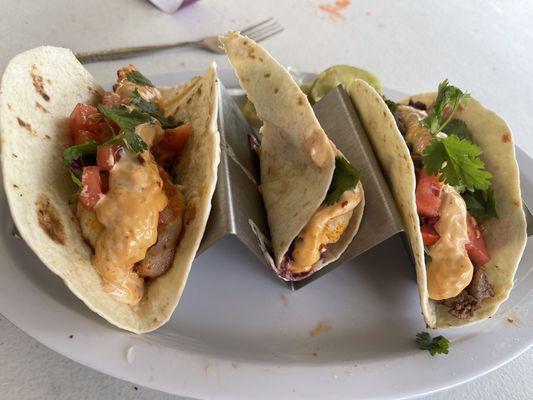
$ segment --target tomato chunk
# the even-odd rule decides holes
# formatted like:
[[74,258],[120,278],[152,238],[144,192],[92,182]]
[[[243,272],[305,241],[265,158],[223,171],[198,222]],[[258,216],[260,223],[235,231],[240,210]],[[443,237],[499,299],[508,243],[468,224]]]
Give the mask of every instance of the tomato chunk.
[[478,266],[482,266],[488,263],[491,258],[486,247],[483,235],[477,222],[474,217],[469,214],[467,216],[468,236],[470,241],[465,246],[469,257],[474,265]]
[[88,104],[78,103],[72,112],[70,116],[69,124],[71,137],[75,145],[83,143],[90,140],[100,143],[110,138],[113,134],[112,125],[101,119],[93,117],[92,116],[99,112],[97,108]]
[[443,183],[439,181],[438,177],[435,175],[428,175],[424,167],[419,173],[417,185],[415,195],[416,193],[416,202],[418,214],[429,218],[438,216],[439,210],[441,203],[441,194]]
[[107,171],[111,170],[116,162],[120,159],[122,148],[120,145],[101,145],[103,146],[98,146],[97,151],[97,166],[101,168],[102,170]]
[[189,139],[192,135],[193,131],[192,125],[186,124],[171,129],[167,129],[163,138],[159,144],[162,148],[174,152],[176,156],[180,155],[185,147]]
[[72,138],[75,144],[80,144],[87,140],[95,140],[97,136],[99,121],[89,117],[98,112],[97,108],[91,105],[78,103],[70,115],[69,125]]
[[438,233],[435,229],[433,225],[427,224],[425,224],[421,226],[421,231],[424,245],[428,246],[432,246],[433,245],[440,239],[440,235]]
[[100,174],[100,167],[94,166],[90,166],[88,167],[84,167],[82,174],[82,180],[83,188],[79,196],[78,200],[85,206],[89,209],[93,209],[102,196],[102,184]]

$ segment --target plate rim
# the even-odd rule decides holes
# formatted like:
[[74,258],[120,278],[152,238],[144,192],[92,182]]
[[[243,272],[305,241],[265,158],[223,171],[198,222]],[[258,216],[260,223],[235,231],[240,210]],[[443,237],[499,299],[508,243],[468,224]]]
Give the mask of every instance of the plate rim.
[[[110,340],[106,348],[109,352],[108,356],[116,362],[99,362],[90,356],[83,356],[85,346],[99,342],[90,337],[92,333],[90,327],[85,334],[77,332],[81,340],[68,342],[67,334],[62,340],[53,340],[42,331],[37,333],[25,324],[23,317],[16,317],[15,313],[2,310],[1,314],[18,328],[40,343],[54,351],[72,360],[113,377],[154,389],[183,396],[198,398],[214,397],[222,399],[246,398],[251,396],[249,392],[233,393],[224,393],[209,391],[200,391],[185,387],[186,385],[177,386],[154,379],[144,378],[138,374],[139,370],[133,371],[134,366],[144,362],[147,355],[146,349],[154,345],[144,340],[142,336],[137,336],[114,328],[106,330],[105,338]],[[467,382],[492,371],[512,360],[529,349],[533,346],[533,329],[527,344],[514,347],[514,351],[507,352],[507,357],[499,358],[480,371],[447,380],[443,385],[434,383],[424,387],[407,389],[402,392],[401,398],[405,398],[438,392]],[[228,360],[211,357],[208,361],[198,359],[198,355],[192,355],[185,351],[179,351],[175,349],[169,349],[174,357],[190,361],[205,369],[205,379],[209,378],[207,370],[217,364],[220,375],[227,374],[242,374],[247,367],[253,373],[258,373],[266,367],[262,364],[256,363],[245,364],[237,371]],[[336,369],[345,367],[344,362],[333,366],[324,364],[303,366],[299,365],[280,366],[279,370],[287,369],[292,373],[300,372],[312,375],[321,369],[330,368]],[[155,81],[171,76],[181,80],[202,72],[198,70],[183,70],[150,76]],[[233,83],[237,82],[232,69],[218,69],[219,77],[222,83],[232,83],[231,76],[233,74]],[[520,157],[533,165],[533,159],[517,146],[517,153],[521,153]],[[137,361],[129,363],[127,355],[131,349],[135,349]],[[373,398],[379,399],[398,398],[396,394],[388,393]],[[302,397],[302,393],[285,393],[284,398]],[[338,398],[352,397],[354,393],[335,393]],[[413,357],[424,362],[424,357],[428,358],[424,351]],[[324,394],[316,392],[316,396],[305,396],[309,398],[321,398]],[[122,343],[120,348],[107,348],[115,345],[117,340]],[[91,311],[87,310],[84,314],[78,316],[83,319]],[[93,318],[88,318],[87,325],[93,325]],[[76,312],[68,309],[63,305],[65,312]],[[316,76],[316,74],[301,73],[307,76]],[[204,389],[210,385],[203,382]],[[236,86],[228,84],[229,89]],[[9,214],[9,209],[2,212]],[[6,201],[3,206],[7,209]],[[73,342],[78,345],[72,347]]]

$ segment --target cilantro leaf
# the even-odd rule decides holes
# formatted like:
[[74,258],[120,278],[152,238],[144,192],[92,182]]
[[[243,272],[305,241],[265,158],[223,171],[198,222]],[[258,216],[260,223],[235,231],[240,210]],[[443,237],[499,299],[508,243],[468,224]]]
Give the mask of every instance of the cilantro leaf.
[[331,183],[323,203],[327,205],[332,205],[338,202],[344,193],[346,191],[355,188],[360,179],[361,171],[351,165],[343,156],[335,158],[335,168]]
[[[419,122],[429,130],[432,135],[435,135],[444,129],[452,119],[459,105],[465,105],[470,96],[468,93],[464,93],[458,88],[449,84],[448,80],[446,79],[438,85],[438,91],[433,110],[433,112]],[[445,109],[449,112],[444,113]]]
[[175,122],[170,118],[164,117],[158,105],[150,102],[144,99],[140,94],[137,89],[135,89],[132,96],[128,102],[133,105],[139,110],[148,114],[158,120],[161,124],[162,128],[174,128],[180,124]]
[[145,86],[154,87],[153,83],[141,73],[135,70],[130,72],[126,74],[126,79],[131,82],[138,85]]
[[484,170],[484,164],[479,157],[481,150],[478,146],[466,139],[460,139],[454,135],[443,138],[436,138],[425,148],[423,160],[424,165],[430,175],[440,173],[442,181],[456,187],[463,187],[471,191],[476,189],[485,190],[489,188],[492,175],[487,171]]
[[83,185],[82,183],[75,174],[71,171],[70,172],[70,176],[72,181],[75,183],[78,188],[77,190],[72,196],[69,200],[69,204],[73,204],[76,202],[77,198],[83,189]]
[[416,335],[416,342],[418,346],[421,350],[428,350],[432,357],[438,354],[448,354],[449,350],[449,340],[444,337],[440,335],[432,339],[428,332],[421,332]]
[[67,166],[71,161],[78,159],[87,154],[92,154],[96,153],[97,149],[97,143],[94,141],[88,141],[81,144],[69,147],[64,150],[63,155],[62,161],[63,166]]
[[147,145],[141,137],[135,133],[135,129],[139,124],[148,123],[152,121],[150,115],[137,109],[131,110],[122,105],[117,105],[107,108],[102,105],[98,105],[97,108],[103,116],[118,125],[122,133],[119,137],[115,137],[108,142],[113,143],[119,143],[123,144],[125,148],[132,152],[137,153],[141,152],[147,149]]
[[493,217],[498,218],[494,196],[494,192],[491,188],[487,190],[476,190],[473,192],[467,191],[461,194],[466,204],[468,211],[476,218],[488,218]]
[[389,99],[384,96],[382,96],[383,99],[385,103],[391,112],[393,112],[395,111],[397,107],[397,103]]
[[458,137],[462,139],[467,139],[471,141],[472,135],[465,122],[461,120],[457,119],[452,119],[446,127],[446,135],[453,135]]

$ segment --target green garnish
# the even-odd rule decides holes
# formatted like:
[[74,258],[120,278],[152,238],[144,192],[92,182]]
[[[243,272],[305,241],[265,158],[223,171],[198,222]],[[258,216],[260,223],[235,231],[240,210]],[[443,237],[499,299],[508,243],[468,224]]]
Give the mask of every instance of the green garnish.
[[85,155],[90,154],[96,153],[97,149],[97,143],[94,141],[88,141],[81,144],[69,147],[65,149],[63,153],[62,163],[65,167],[72,161],[80,158]]
[[138,85],[145,86],[154,87],[154,86],[151,81],[138,71],[135,71],[137,70],[127,73],[126,78],[129,81],[133,83]]
[[485,190],[490,187],[490,181],[492,174],[484,170],[484,164],[479,157],[481,150],[478,146],[466,139],[461,139],[452,135],[444,138],[434,138],[432,142],[425,148],[423,160],[424,165],[430,175],[441,174],[440,178],[442,181],[458,188],[462,191],[466,188],[471,191],[476,189]]
[[[478,190],[485,190],[489,188],[492,175],[484,169],[485,165],[479,157],[482,153],[481,149],[467,138],[469,134],[468,129],[463,121],[452,119],[459,105],[465,105],[470,95],[451,85],[450,86],[447,79],[439,84],[437,97],[432,114],[420,121],[421,125],[427,128],[434,138],[424,150],[423,162],[429,174],[439,175],[440,180],[453,186],[460,192],[466,189],[471,191]],[[447,127],[446,131],[448,135],[437,135]],[[443,115],[446,109],[446,116]]]
[[391,112],[393,112],[395,111],[397,107],[397,103],[391,100],[386,98],[387,97],[382,96],[383,99],[385,103]]
[[470,131],[464,121],[457,119],[452,119],[446,127],[445,133],[448,135],[453,135],[458,137],[462,139],[466,139],[471,140],[472,136]]
[[361,171],[354,167],[343,157],[336,157],[335,162],[335,168],[331,183],[323,203],[326,205],[332,205],[338,202],[344,193],[346,191],[355,188],[360,179]]
[[97,107],[104,117],[112,121],[119,126],[121,133],[106,143],[121,144],[127,149],[132,152],[137,153],[141,152],[147,149],[147,145],[141,137],[135,133],[135,130],[138,125],[152,122],[151,116],[143,111],[136,109],[131,110],[122,105],[117,105],[107,108],[99,104]]
[[421,350],[427,350],[433,357],[437,354],[448,354],[449,350],[449,340],[444,337],[440,335],[432,339],[428,332],[421,332],[416,335],[416,342],[418,346]]
[[162,128],[166,129],[169,128],[173,128],[180,125],[169,118],[163,116],[160,109],[158,105],[150,102],[144,99],[140,94],[137,89],[135,89],[132,96],[128,102],[133,105],[139,110],[143,112],[148,114],[158,120],[161,124]]
[[[434,111],[421,121],[421,124],[428,129],[432,135],[434,135],[443,130],[452,119],[459,105],[465,105],[471,95],[463,92],[455,86],[449,85],[448,79],[446,79],[438,85],[438,92],[434,107]],[[447,108],[449,112],[446,118],[443,113]]]
[[70,175],[71,179],[76,185],[78,188],[78,189],[72,196],[69,200],[69,204],[73,204],[76,202],[77,198],[83,189],[83,185],[82,183],[76,176],[72,171],[70,171]]
[[473,192],[467,191],[461,194],[464,200],[468,210],[475,218],[488,218],[493,217],[498,218],[494,196],[494,192],[491,188],[487,190],[476,190]]

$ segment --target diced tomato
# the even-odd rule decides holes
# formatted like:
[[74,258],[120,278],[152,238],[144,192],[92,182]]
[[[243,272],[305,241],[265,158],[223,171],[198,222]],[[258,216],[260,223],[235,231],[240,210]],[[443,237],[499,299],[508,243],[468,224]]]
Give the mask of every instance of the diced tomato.
[[75,145],[77,145],[89,140],[93,140],[100,143],[110,138],[113,134],[112,129],[107,122],[97,118],[92,117],[92,115],[98,113],[98,109],[91,105],[80,103],[78,103],[70,115],[69,123],[71,136]]
[[97,151],[97,166],[101,168],[102,170],[107,171],[111,170],[116,162],[120,159],[122,147],[119,145],[101,145],[103,146],[98,146]]
[[470,242],[465,245],[468,255],[474,265],[478,266],[482,266],[488,263],[491,258],[486,247],[484,239],[483,234],[475,218],[468,214],[467,217],[468,235]]
[[192,125],[186,124],[171,129],[167,129],[163,138],[159,144],[162,148],[174,152],[176,156],[179,156],[185,147],[189,139],[192,135],[193,131]]
[[102,184],[100,174],[100,167],[94,166],[90,166],[88,167],[84,167],[82,174],[82,180],[83,188],[78,198],[81,203],[89,209],[93,209],[98,201],[102,196]]
[[431,246],[437,242],[440,238],[440,237],[437,231],[435,230],[433,225],[425,224],[421,226],[421,231],[424,245],[429,246]]
[[419,215],[430,218],[438,216],[439,209],[441,204],[441,194],[443,183],[439,181],[438,177],[435,175],[428,175],[424,167],[419,173],[417,185],[415,195],[416,193],[416,199],[417,211]]

